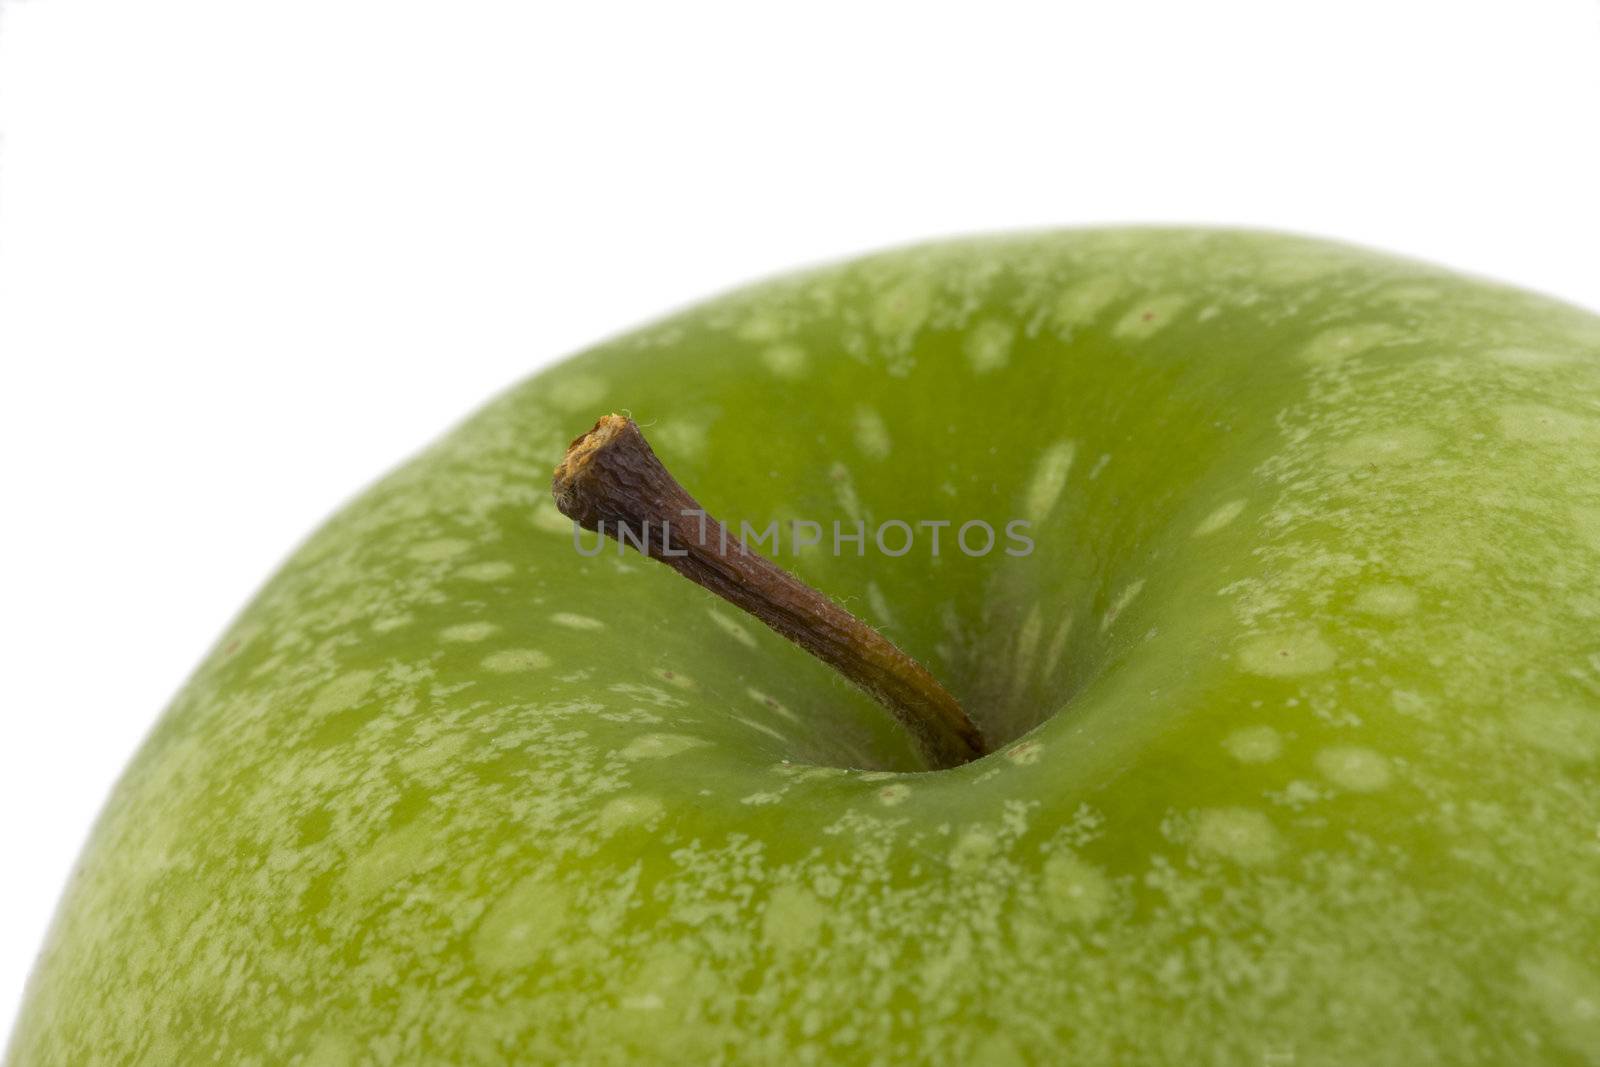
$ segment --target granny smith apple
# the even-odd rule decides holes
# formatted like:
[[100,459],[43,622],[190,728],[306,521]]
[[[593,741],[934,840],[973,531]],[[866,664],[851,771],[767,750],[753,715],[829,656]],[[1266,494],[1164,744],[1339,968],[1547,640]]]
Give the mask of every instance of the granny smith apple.
[[[1580,1064],[1600,1062],[1600,318],[1542,297],[1341,245],[1271,234],[1131,228],[970,240],[895,251],[742,290],[599,347],[519,385],[357,499],[311,538],[233,624],[157,726],[106,804],[39,959],[8,1055],[8,1064],[286,1065],[501,1064]],[[551,471],[572,439],[611,411],[630,413],[674,477],[722,522],[785,534],[756,548],[876,628],[947,687],[983,733],[987,755],[938,770],[885,708],[807,652],[639,552],[575,533],[550,498]],[[973,521],[1026,536],[1031,552],[965,551],[954,535]]]

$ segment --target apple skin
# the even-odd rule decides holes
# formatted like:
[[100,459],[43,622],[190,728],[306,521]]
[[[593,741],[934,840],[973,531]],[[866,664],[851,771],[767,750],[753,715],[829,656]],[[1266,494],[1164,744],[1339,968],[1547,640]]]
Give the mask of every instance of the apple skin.
[[[1600,319],[1549,299],[1345,246],[1274,234],[1129,228],[966,240],[890,252],[741,290],[592,350],[520,385],[359,497],[308,541],[233,624],[158,724],[105,805],[39,960],[6,1061],[16,1067],[62,1064],[952,1063],[1581,1064],[1600,1060]],[[925,774],[883,710],[794,647],[638,554],[582,558],[548,498],[550,472],[568,440],[609,410],[630,410],[681,482],[722,519],[1033,520],[1031,556],[812,551],[783,563],[864,615],[944,680],[1003,749],[963,768]]]

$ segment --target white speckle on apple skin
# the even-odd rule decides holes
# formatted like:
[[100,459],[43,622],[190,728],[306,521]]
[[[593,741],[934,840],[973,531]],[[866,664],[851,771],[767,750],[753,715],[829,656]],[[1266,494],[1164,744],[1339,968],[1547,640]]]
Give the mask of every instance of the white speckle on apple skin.
[[550,621],[564,628],[581,631],[594,631],[602,629],[606,626],[603,621],[587,615],[567,612],[560,612],[550,615]]
[[1438,287],[1423,283],[1393,285],[1385,288],[1378,294],[1385,301],[1401,305],[1430,303],[1441,299],[1443,294]]
[[1245,764],[1267,763],[1278,758],[1283,748],[1281,735],[1271,726],[1259,725],[1239,729],[1228,735],[1223,742],[1223,746],[1234,759]]
[[[552,500],[541,498],[533,507],[533,524],[535,528],[550,534],[569,539],[574,537],[574,522],[558,510]],[[583,534],[587,537],[595,535]]]
[[401,757],[397,764],[404,771],[419,778],[428,778],[447,773],[452,760],[457,760],[472,740],[464,733],[448,733],[432,738]]
[[472,941],[473,957],[479,965],[492,972],[520,972],[539,965],[560,942],[560,936],[570,906],[568,897],[563,888],[538,874],[523,880],[492,904],[479,924]]
[[879,803],[887,807],[893,807],[903,802],[910,797],[912,790],[910,786],[902,782],[882,786],[875,795]]
[[662,995],[655,993],[648,993],[622,997],[619,1003],[620,1007],[626,1011],[633,1012],[655,1013],[661,1011],[666,1006],[666,1000]]
[[340,879],[345,890],[357,901],[365,901],[390,889],[396,881],[423,873],[443,863],[444,859],[433,846],[432,835],[436,828],[422,820],[417,820],[381,835],[364,849],[353,854],[340,872]]
[[433,562],[451,559],[467,551],[472,547],[471,542],[457,538],[446,538],[424,542],[413,547],[407,553],[407,558],[420,562]]
[[1135,303],[1112,328],[1113,335],[1124,340],[1143,340],[1153,337],[1172,324],[1191,300],[1187,295],[1173,293],[1162,295]]
[[770,372],[776,376],[792,381],[803,378],[806,374],[808,359],[805,349],[797,344],[785,343],[769,346],[761,352],[761,360]]
[[1072,441],[1062,441],[1048,447],[1039,456],[1025,494],[1023,504],[1024,516],[1032,523],[1042,523],[1054,509],[1065,487],[1077,448]]
[[1216,532],[1228,526],[1243,512],[1247,502],[1241,498],[1223,503],[1206,516],[1194,529],[1193,536],[1203,537]]
[[948,855],[948,863],[955,871],[975,871],[982,868],[998,851],[1000,843],[992,832],[982,827],[973,827],[962,832],[957,838]]
[[452,625],[439,631],[439,640],[451,643],[469,643],[481,641],[496,633],[499,628],[496,624],[484,621],[476,621]]
[[1074,332],[1094,324],[1126,290],[1127,283],[1121,277],[1114,275],[1098,275],[1062,289],[1048,313],[1050,324],[1063,339],[1070,339]]
[[[913,274],[885,291],[875,301],[872,311],[872,323],[881,345],[890,357],[902,354],[910,347],[931,311],[935,295],[933,284],[929,278],[920,274]],[[895,367],[891,363],[891,374]]]
[[1286,678],[1323,672],[1332,667],[1337,659],[1336,652],[1315,629],[1302,627],[1289,631],[1250,638],[1243,642],[1237,652],[1238,663],[1247,672],[1267,677]]
[[1544,349],[1536,349],[1525,347],[1508,347],[1491,350],[1488,354],[1489,359],[1513,368],[1540,369],[1554,367],[1570,362],[1570,357],[1564,354]]
[[878,621],[880,627],[893,627],[897,624],[895,618],[885,595],[882,590],[875,581],[868,581],[866,588],[866,594],[868,606]]
[[764,310],[756,310],[741,322],[735,331],[735,335],[743,341],[755,343],[769,343],[782,339],[790,332],[781,318]]
[[597,826],[602,833],[609,835],[625,829],[652,824],[660,819],[665,812],[665,805],[657,796],[642,794],[629,794],[612,798],[602,807],[597,817]]
[[1551,445],[1600,444],[1600,419],[1567,411],[1541,404],[1518,404],[1501,407],[1498,412],[1501,432],[1508,439],[1522,443]]
[[707,741],[687,735],[672,733],[648,733],[636,736],[619,753],[625,760],[656,759],[667,758],[706,745]]
[[1600,978],[1592,968],[1592,962],[1585,964],[1564,950],[1552,946],[1526,958],[1516,968],[1526,994],[1556,1029],[1563,1047],[1583,1058],[1591,1057],[1600,1045]]
[[1114,889],[1099,869],[1066,851],[1061,851],[1051,855],[1044,865],[1040,888],[1047,907],[1057,917],[1074,923],[1092,924],[1104,915],[1114,899]]
[[1018,766],[1030,766],[1038,763],[1043,754],[1045,747],[1042,742],[1030,738],[1015,743],[1003,750],[1003,754],[1007,760]]
[[649,434],[652,444],[671,469],[673,461],[680,460],[697,461],[703,459],[709,446],[709,428],[703,424],[673,417],[649,428]]
[[794,723],[801,723],[800,718],[797,714],[773,697],[753,687],[746,689],[746,695],[764,708]]
[[1391,763],[1385,756],[1365,747],[1340,745],[1322,749],[1315,757],[1315,767],[1327,780],[1346,791],[1362,793],[1375,792],[1385,788],[1392,782],[1393,772]]
[[[858,530],[855,524],[865,522],[865,515],[850,470],[841,462],[836,462],[830,467],[829,478],[840,513],[849,521],[841,523],[838,554],[865,554],[870,539],[873,535],[871,530],[863,526]],[[813,549],[820,552],[832,552],[834,547],[831,527],[824,523],[819,543]],[[842,539],[846,536],[852,536],[857,532],[863,533],[863,540],[860,544]]]
[[689,700],[682,696],[671,693],[657,686],[635,682],[612,683],[605,688],[607,692],[620,694],[631,699],[662,709],[678,709],[688,706]]
[[1141,578],[1131,582],[1121,590],[1113,600],[1101,620],[1100,629],[1103,632],[1107,631],[1144,588],[1145,579]]
[[1333,447],[1329,454],[1330,462],[1339,467],[1350,467],[1408,463],[1414,463],[1426,457],[1438,447],[1438,439],[1432,432],[1418,427],[1402,427],[1394,429],[1363,434]]
[[1278,858],[1282,846],[1279,834],[1270,819],[1261,812],[1243,808],[1206,809],[1198,814],[1194,835],[1194,846],[1202,852],[1218,855],[1245,866],[1269,865]]
[[1337,363],[1363,355],[1384,346],[1407,340],[1411,336],[1404,330],[1391,324],[1378,322],[1356,324],[1332,328],[1319,334],[1302,348],[1299,355],[1302,360],[1315,365]]
[[784,734],[768,725],[743,716],[735,715],[734,720],[785,745],[789,742],[788,737]]
[[680,671],[667,668],[652,668],[652,674],[656,677],[679,689],[688,690],[694,690],[698,688],[698,683],[690,676]]
[[1069,612],[1058,623],[1048,646],[1041,672],[1042,679],[1049,680],[1054,678],[1063,656],[1074,622],[1074,616]]
[[756,639],[746,627],[731,616],[716,608],[708,608],[707,614],[715,626],[725,634],[746,647],[753,649],[759,647]]
[[1017,633],[1015,644],[1015,656],[1013,672],[1014,687],[1020,694],[1031,680],[1032,669],[1043,627],[1043,614],[1040,606],[1036,601],[1029,608]]
[[500,650],[489,654],[481,661],[483,668],[496,673],[519,673],[544,669],[551,665],[552,659],[543,652],[533,649],[522,648]]
[[[360,1062],[361,1045],[349,1036],[338,1032],[325,1032],[318,1035],[305,1057],[303,1067],[349,1067]],[[164,1061],[156,1058],[146,1058],[148,1063],[167,1062],[176,1062],[176,1053],[171,1060]]]
[[1005,367],[1010,361],[1011,350],[1015,335],[1015,327],[1009,323],[990,318],[973,326],[964,341],[964,351],[970,367],[975,374],[987,374]]
[[860,405],[855,409],[853,428],[855,445],[862,454],[873,460],[884,460],[892,453],[892,443],[887,426],[882,416],[874,409],[865,405]]
[[516,569],[513,564],[503,561],[486,561],[462,566],[454,573],[457,577],[473,581],[490,582],[504,580],[514,574]]
[[1600,507],[1584,505],[1576,505],[1572,512],[1574,522],[1583,541],[1592,548],[1600,552]]
[[794,952],[813,948],[821,929],[829,918],[829,909],[812,891],[796,885],[779,885],[772,890],[767,900],[761,926],[763,941],[778,952]]
[[314,717],[321,717],[354,707],[365,700],[377,676],[377,670],[364,669],[349,672],[340,676],[320,689],[307,708],[307,715]]
[[608,391],[607,381],[595,375],[564,372],[545,388],[544,395],[555,406],[565,411],[592,418],[596,415],[593,410],[602,402]]
[[1532,702],[1508,710],[1514,735],[1524,742],[1570,763],[1590,763],[1600,758],[1600,714],[1574,706],[1544,702]]
[[1402,616],[1412,613],[1418,607],[1419,597],[1416,591],[1406,586],[1393,583],[1381,583],[1363,589],[1357,594],[1354,604],[1356,610],[1377,616]]

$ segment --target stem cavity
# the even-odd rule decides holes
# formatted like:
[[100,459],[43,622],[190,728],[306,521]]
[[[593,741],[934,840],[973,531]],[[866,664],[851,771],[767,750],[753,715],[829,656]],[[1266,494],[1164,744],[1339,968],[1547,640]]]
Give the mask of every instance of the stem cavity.
[[691,497],[663,466],[632,419],[614,414],[602,417],[589,432],[574,440],[556,470],[551,489],[558,509],[585,529],[608,535],[661,562],[749,614],[824,662],[884,705],[913,736],[931,769],[952,768],[986,754],[983,737],[952,695],[917,661],[830,599],[760,555],[750,552]]

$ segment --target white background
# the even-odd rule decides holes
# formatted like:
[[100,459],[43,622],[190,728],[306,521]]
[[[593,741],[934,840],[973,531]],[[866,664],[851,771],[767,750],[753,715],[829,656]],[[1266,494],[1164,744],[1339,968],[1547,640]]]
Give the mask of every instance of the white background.
[[0,0],[0,670],[0,1028],[8,1025],[58,892],[105,792],[163,705],[221,628],[295,542],[343,499],[511,381],[550,360],[653,315],[754,276],[883,244],[954,232],[1094,221],[1196,221],[1289,227],[1403,251],[1600,306],[1600,5],[1597,0],[1001,3],[577,3],[375,0]]

